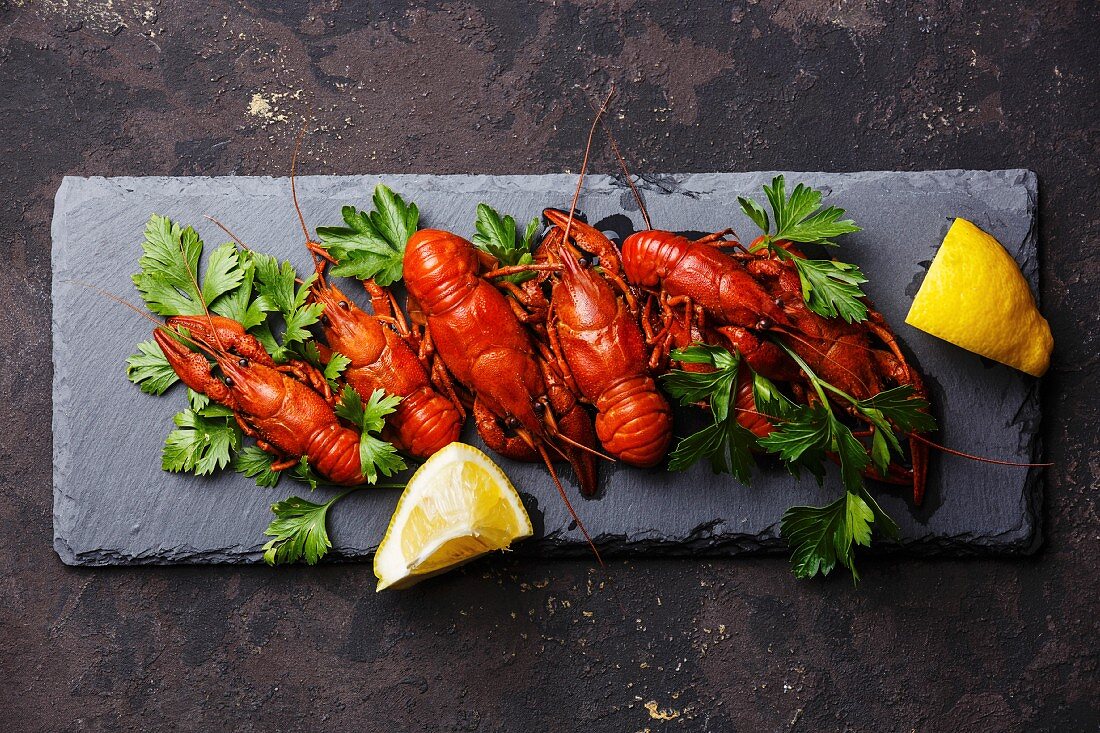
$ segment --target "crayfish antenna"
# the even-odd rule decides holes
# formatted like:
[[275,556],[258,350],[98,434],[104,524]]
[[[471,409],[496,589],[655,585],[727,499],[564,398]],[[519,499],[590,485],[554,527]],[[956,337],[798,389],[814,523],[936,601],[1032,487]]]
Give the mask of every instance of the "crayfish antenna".
[[289,177],[293,204],[303,233],[306,244],[314,263],[318,281],[323,286],[327,286],[324,273],[327,263],[333,262],[331,256],[324,256],[319,252],[320,246],[311,239],[298,198],[296,188],[296,172],[297,160],[309,120],[304,119],[296,136],[294,148],[292,153]]
[[237,235],[218,219],[209,215],[204,215],[204,218],[213,223],[229,236],[234,242],[244,250],[251,252],[253,250],[240,239]]
[[939,444],[917,433],[909,433],[909,437],[914,439],[921,443],[945,453],[975,461],[985,463],[1015,467],[1050,467],[1054,465],[1053,463],[1033,463],[1015,462],[1003,460],[987,458],[949,448],[949,447]]
[[572,439],[560,432],[555,432],[554,437],[583,451],[610,462],[615,463],[616,459],[591,447],[583,445],[579,442]]
[[639,207],[641,215],[647,229],[653,229],[646,205],[641,195],[634,182],[633,177],[621,152],[614,135],[608,122],[602,121],[601,126],[607,136],[614,154],[624,174],[625,179]]
[[563,234],[563,242],[568,240],[581,190],[586,173],[595,131],[601,117],[606,110],[615,90],[613,85],[606,98],[598,109],[588,134],[584,155],[576,186],[571,203],[568,219]]
[[542,458],[551,476],[554,483],[572,518],[577,525],[597,560],[600,566],[606,568],[606,566],[587,530],[571,503],[545,449],[542,445],[535,445],[536,449]]

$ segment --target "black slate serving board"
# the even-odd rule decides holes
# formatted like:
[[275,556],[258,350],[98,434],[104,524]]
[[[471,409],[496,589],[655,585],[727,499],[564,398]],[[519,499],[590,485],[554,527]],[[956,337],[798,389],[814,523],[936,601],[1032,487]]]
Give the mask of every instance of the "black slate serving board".
[[[53,226],[53,399],[55,547],[63,562],[79,565],[258,562],[270,503],[291,493],[308,494],[308,488],[285,479],[276,489],[262,489],[232,471],[204,480],[160,471],[160,445],[184,399],[180,385],[160,399],[145,395],[125,380],[125,359],[150,332],[150,323],[74,281],[86,281],[140,303],[128,276],[135,271],[144,224],[152,211],[196,227],[210,249],[226,237],[202,216],[215,215],[252,246],[309,269],[286,178],[67,178],[57,193]],[[872,280],[865,288],[925,373],[941,428],[938,440],[963,451],[1021,462],[1039,458],[1037,381],[910,328],[902,321],[928,264],[954,216],[966,217],[997,237],[1019,261],[1034,288],[1037,276],[1035,175],[1025,170],[787,174],[788,181],[802,181],[825,191],[827,202],[843,207],[865,230],[842,239],[842,258],[859,264]],[[834,471],[820,488],[812,479],[794,480],[779,466],[767,465],[748,488],[703,466],[679,474],[604,464],[601,468],[601,499],[575,502],[588,528],[605,552],[661,555],[734,554],[779,549],[779,518],[789,505],[827,503],[842,491]],[[917,509],[901,487],[875,486],[881,504],[901,525],[901,547],[919,553],[1024,553],[1039,544],[1040,472],[933,455],[925,504]],[[477,203],[484,201],[524,222],[547,205],[566,206],[576,179],[571,175],[519,176],[390,175],[299,178],[299,195],[310,227],[338,223],[341,204],[368,206],[372,187],[382,180],[421,206],[422,224],[470,235]],[[756,195],[773,173],[653,175],[641,183],[655,226],[679,231],[709,231],[731,226],[746,234],[754,229],[736,206],[736,195]],[[517,546],[517,552],[546,555],[585,553],[583,541],[541,467],[500,460],[524,498],[536,528],[536,537]],[[373,553],[398,497],[396,490],[368,490],[345,499],[329,517],[335,557],[364,559]],[[623,235],[642,223],[628,188],[614,177],[591,176],[579,202],[588,219]],[[479,443],[469,427],[465,440]]]

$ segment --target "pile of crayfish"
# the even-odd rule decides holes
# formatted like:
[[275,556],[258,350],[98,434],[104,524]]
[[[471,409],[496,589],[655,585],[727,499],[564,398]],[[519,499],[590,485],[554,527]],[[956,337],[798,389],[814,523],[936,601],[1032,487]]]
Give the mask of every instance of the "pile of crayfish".
[[[547,208],[541,213],[547,228],[523,262],[511,265],[457,233],[412,227],[403,247],[399,277],[382,284],[373,277],[361,281],[372,304],[369,313],[331,282],[328,269],[340,260],[327,245],[312,238],[297,202],[292,166],[292,192],[316,272],[305,284],[307,302],[319,306],[318,351],[322,367],[338,353],[347,363],[336,379],[326,378],[316,364],[293,358],[277,363],[255,336],[239,322],[213,313],[168,317],[154,337],[174,371],[187,386],[230,410],[243,432],[274,457],[271,469],[277,472],[305,461],[319,477],[341,486],[365,483],[359,432],[338,413],[339,391],[349,387],[367,401],[380,390],[399,399],[381,437],[411,459],[424,459],[458,438],[469,415],[486,446],[507,458],[544,463],[565,498],[554,464],[568,462],[585,497],[597,493],[599,457],[649,469],[664,462],[673,440],[673,413],[659,381],[676,363],[689,372],[714,368],[677,357],[693,344],[717,345],[739,356],[740,366],[729,398],[738,426],[763,439],[783,420],[762,410],[753,395],[753,374],[767,378],[794,404],[813,405],[834,396],[811,387],[810,375],[827,381],[850,399],[865,400],[893,387],[908,386],[914,399],[927,397],[920,374],[904,356],[886,320],[865,301],[866,318],[825,317],[808,307],[795,259],[805,256],[792,241],[742,245],[726,230],[694,239],[650,227],[643,200],[638,202],[648,227],[617,243],[575,213],[584,171],[569,211]],[[927,444],[915,431],[898,430],[911,436],[908,464],[866,465],[862,473],[877,480],[912,486],[914,501],[921,502],[926,478]],[[882,422],[853,433],[869,444]],[[391,283],[402,279],[408,296],[404,305]],[[834,405],[859,420],[847,401]]]

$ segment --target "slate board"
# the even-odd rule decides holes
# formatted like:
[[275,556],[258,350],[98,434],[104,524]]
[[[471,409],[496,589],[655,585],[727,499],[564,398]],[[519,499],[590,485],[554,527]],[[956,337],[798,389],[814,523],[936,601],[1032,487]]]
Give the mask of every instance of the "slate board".
[[[252,246],[309,268],[286,179],[239,177],[209,178],[66,178],[57,193],[53,226],[53,397],[55,549],[65,563],[80,565],[259,562],[271,501],[308,490],[286,479],[274,491],[230,472],[205,480],[160,471],[161,444],[184,400],[181,384],[161,399],[147,396],[125,380],[125,361],[136,343],[150,336],[150,323],[74,281],[86,281],[140,304],[129,277],[137,267],[144,224],[152,211],[195,226],[210,248],[226,239],[203,215],[217,216]],[[941,429],[937,439],[961,451],[1019,461],[1040,457],[1038,382],[917,331],[902,322],[927,266],[955,215],[970,219],[1002,241],[1036,287],[1036,178],[1029,170],[787,174],[825,191],[827,201],[843,207],[865,230],[843,238],[843,258],[859,264],[871,279],[866,289],[925,373]],[[605,554],[724,555],[780,549],[779,518],[791,504],[826,504],[842,491],[835,470],[820,489],[812,479],[794,480],[780,466],[768,465],[749,488],[700,466],[683,474],[601,465],[601,499],[574,502]],[[901,525],[901,547],[917,553],[1026,553],[1038,546],[1040,497],[1039,471],[977,463],[933,453],[925,505],[915,509],[903,488],[875,486],[881,504]],[[573,175],[497,176],[389,175],[299,178],[299,195],[310,226],[338,223],[341,204],[368,205],[373,186],[382,180],[420,205],[423,225],[471,234],[476,204],[483,200],[525,222],[547,205],[566,206],[576,181]],[[747,234],[754,229],[736,206],[736,195],[757,195],[773,173],[654,175],[641,183],[655,225],[671,230],[709,231],[731,226]],[[516,547],[518,552],[542,555],[583,554],[588,551],[541,467],[500,460],[528,505],[538,536]],[[335,558],[367,558],[373,553],[398,497],[397,490],[370,490],[348,497],[330,516]],[[628,188],[616,177],[590,176],[579,203],[587,218],[623,235],[642,223]],[[470,427],[464,439],[479,443]]]

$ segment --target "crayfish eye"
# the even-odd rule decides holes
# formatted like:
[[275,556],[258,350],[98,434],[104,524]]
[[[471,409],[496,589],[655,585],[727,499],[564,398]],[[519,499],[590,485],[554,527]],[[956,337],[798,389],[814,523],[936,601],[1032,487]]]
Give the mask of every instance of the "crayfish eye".
[[229,387],[231,387],[235,384],[232,378],[228,376],[225,376],[223,380],[225,385]]
[[342,300],[338,302],[339,307],[344,310],[348,310],[349,309],[349,305],[347,301]]
[[541,415],[545,412],[546,406],[543,402],[538,401],[531,405],[536,415]]
[[329,326],[330,322],[328,315],[324,313],[323,312],[320,318],[321,319],[319,319],[324,326]]
[[251,364],[247,358],[241,358],[238,362],[238,364],[242,367],[247,367]]

